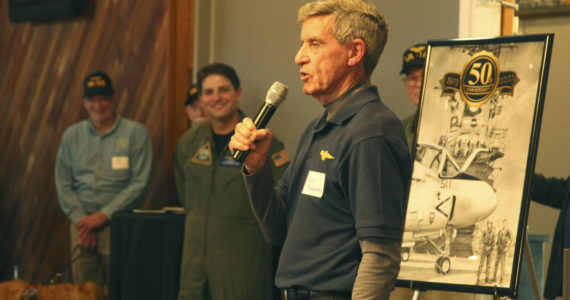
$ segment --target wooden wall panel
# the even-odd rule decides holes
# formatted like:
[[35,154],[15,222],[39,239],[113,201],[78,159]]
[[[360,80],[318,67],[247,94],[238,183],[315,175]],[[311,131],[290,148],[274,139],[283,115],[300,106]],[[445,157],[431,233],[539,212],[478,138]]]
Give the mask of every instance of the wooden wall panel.
[[[87,117],[81,103],[83,78],[94,70],[104,70],[109,74],[120,97],[118,111],[122,116],[144,123],[151,133],[153,146],[153,169],[149,193],[142,206],[148,208],[174,202],[166,198],[167,192],[165,186],[168,168],[164,157],[170,157],[173,145],[182,132],[178,131],[167,140],[167,120],[173,118],[179,124],[183,119],[182,99],[175,98],[175,94],[169,91],[168,81],[177,74],[169,71],[169,57],[174,46],[179,51],[190,51],[189,45],[176,46],[176,39],[190,39],[189,30],[183,31],[184,35],[172,36],[170,9],[178,1],[132,0],[90,0],[87,14],[79,18],[50,22],[33,22],[11,23],[8,16],[8,0],[0,0],[0,280],[11,279],[14,265],[19,265],[20,278],[33,282],[44,281],[63,265],[69,256],[69,221],[59,208],[54,181],[54,163],[61,136],[66,127]],[[181,65],[191,71],[188,61],[171,61],[170,65]],[[181,1],[192,12],[193,1]],[[182,84],[190,82],[187,76],[176,80]]]

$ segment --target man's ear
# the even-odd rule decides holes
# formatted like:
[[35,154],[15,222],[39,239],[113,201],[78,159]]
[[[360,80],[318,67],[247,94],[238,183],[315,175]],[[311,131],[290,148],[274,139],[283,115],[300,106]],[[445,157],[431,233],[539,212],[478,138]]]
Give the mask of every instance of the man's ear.
[[348,64],[350,66],[354,66],[360,64],[358,63],[363,63],[364,58],[366,51],[366,43],[361,39],[355,39],[349,43],[349,47],[350,47],[349,51]]
[[350,42],[349,48],[350,46],[350,51],[348,55],[348,65],[352,67],[357,65],[362,62],[364,62],[364,56],[366,53],[366,44],[363,40],[359,39],[355,39]]
[[236,90],[237,96],[238,96],[237,99],[238,103],[240,103],[242,99],[242,91],[243,93],[241,86],[240,88]]

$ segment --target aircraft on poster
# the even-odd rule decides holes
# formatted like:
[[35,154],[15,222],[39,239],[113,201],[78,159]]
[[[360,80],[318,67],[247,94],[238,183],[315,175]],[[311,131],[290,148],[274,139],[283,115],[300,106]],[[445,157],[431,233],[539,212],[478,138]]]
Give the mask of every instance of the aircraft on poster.
[[[422,241],[433,245],[439,254],[434,266],[437,272],[447,274],[451,268],[450,251],[450,244],[457,234],[457,229],[474,225],[491,215],[497,206],[497,199],[493,184],[494,179],[499,169],[493,167],[493,162],[505,154],[497,148],[474,148],[467,157],[459,159],[440,146],[433,144],[422,143],[417,145],[412,178],[413,183],[410,193],[406,218],[404,238],[402,246],[402,261],[408,261],[411,250],[416,242]],[[444,236],[444,243],[438,245],[434,240]]]

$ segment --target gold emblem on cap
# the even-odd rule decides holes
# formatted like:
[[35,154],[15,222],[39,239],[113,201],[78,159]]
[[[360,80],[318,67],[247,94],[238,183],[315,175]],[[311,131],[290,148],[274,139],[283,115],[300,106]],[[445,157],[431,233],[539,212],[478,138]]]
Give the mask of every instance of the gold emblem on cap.
[[426,51],[426,46],[424,45],[419,45],[421,46],[413,47],[412,47],[409,49],[410,51],[415,53],[421,57],[425,57],[426,54],[425,49]]
[[90,88],[97,86],[100,87],[106,87],[106,81],[100,76],[92,76],[87,83],[87,86]]
[[404,61],[407,62],[414,60],[415,57],[425,58],[426,56],[426,46],[424,45],[419,45],[421,46],[411,47],[407,50],[411,53],[409,53],[404,57]]

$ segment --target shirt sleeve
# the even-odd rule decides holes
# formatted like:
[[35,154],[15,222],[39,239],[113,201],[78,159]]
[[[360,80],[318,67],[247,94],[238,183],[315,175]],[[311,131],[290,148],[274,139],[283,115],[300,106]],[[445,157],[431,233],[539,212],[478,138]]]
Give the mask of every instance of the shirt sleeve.
[[173,161],[174,165],[175,179],[177,195],[180,203],[184,208],[185,205],[185,184],[186,180],[184,174],[184,165],[187,158],[183,150],[184,136],[180,140],[178,145],[175,151]]
[[55,168],[55,180],[59,203],[61,208],[71,221],[73,225],[81,218],[86,215],[86,214],[80,202],[77,193],[73,188],[73,184],[72,155],[67,140],[66,135],[64,134],[57,154]]
[[272,174],[273,174],[274,182],[278,182],[282,177],[285,171],[290,164],[289,156],[288,155],[284,148],[284,144],[279,140],[275,137],[274,137],[271,144],[268,160],[268,162],[271,166]]
[[357,300],[379,300],[388,299],[390,293],[394,287],[400,267],[400,253],[401,245],[399,241],[388,239],[370,239],[360,241],[363,256],[359,266],[352,294],[352,299]]
[[357,235],[360,240],[367,238],[387,238],[401,241],[404,223],[404,214],[406,191],[409,184],[408,172],[401,169],[407,167],[408,162],[399,162],[392,148],[384,138],[376,136],[364,140],[355,145],[350,155],[343,164],[343,169],[340,173],[341,179],[346,184]]
[[143,127],[141,131],[136,134],[133,134],[133,140],[135,141],[135,145],[129,155],[129,163],[132,165],[130,183],[109,202],[109,203],[100,210],[110,219],[114,212],[125,209],[132,208],[138,204],[137,201],[142,200],[143,196],[148,188],[152,163],[152,151],[150,135],[146,127]]
[[540,174],[534,174],[531,189],[531,199],[539,203],[544,204],[550,206],[554,208],[561,209],[565,199],[564,198],[570,187],[570,176],[566,179],[556,178],[547,178]]
[[277,189],[275,189],[271,168],[267,162],[263,168],[254,174],[250,175],[244,174],[244,180],[254,214],[259,224],[263,234],[267,242],[272,245],[280,245],[284,242],[286,234],[286,209],[285,204],[286,186],[285,179],[290,168],[287,168],[284,175],[279,182]]

